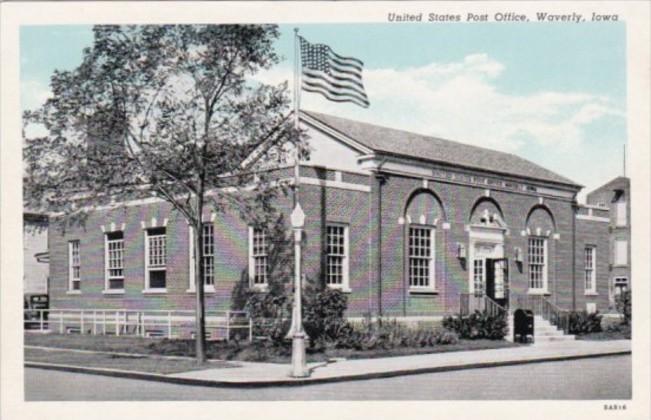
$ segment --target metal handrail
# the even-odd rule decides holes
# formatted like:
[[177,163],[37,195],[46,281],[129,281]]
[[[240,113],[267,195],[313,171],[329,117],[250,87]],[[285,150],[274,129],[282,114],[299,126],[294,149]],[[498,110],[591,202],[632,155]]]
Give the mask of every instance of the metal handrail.
[[561,308],[556,305],[544,297],[542,300],[542,317],[548,321],[552,324],[563,330],[565,334],[569,334],[569,319],[570,311]]
[[485,307],[486,311],[490,314],[488,315],[494,316],[507,311],[507,309],[493,300],[493,299],[486,295],[484,295]]
[[496,315],[503,311],[506,312],[506,308],[500,305],[488,296],[484,294],[480,295],[472,293],[460,293],[460,314],[463,316],[470,314],[476,310],[483,311],[487,311],[492,316]]
[[[93,335],[105,335],[109,333],[117,335],[135,335],[145,337],[153,330],[161,330],[167,338],[175,338],[174,330],[180,328],[191,328],[194,324],[184,318],[191,318],[195,311],[189,310],[138,310],[116,309],[98,309],[94,308],[84,309],[71,308],[73,309],[24,309],[24,323],[25,327],[37,325],[39,332],[57,332],[63,334],[71,329],[79,329],[80,335],[88,332]],[[239,329],[248,329],[249,340],[252,339],[253,320],[249,316],[248,311],[206,311],[206,330],[225,330],[225,337],[226,341],[230,340],[230,332]]]

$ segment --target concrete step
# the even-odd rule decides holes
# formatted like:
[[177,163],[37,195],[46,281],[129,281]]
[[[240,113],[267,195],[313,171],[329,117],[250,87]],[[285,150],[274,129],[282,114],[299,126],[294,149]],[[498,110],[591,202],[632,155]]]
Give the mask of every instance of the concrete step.
[[[574,335],[566,335],[563,331],[537,314],[534,318],[534,342],[542,343],[564,341],[571,341],[575,339]],[[508,330],[507,340],[512,342],[514,326],[513,317],[512,315],[507,318]]]
[[534,336],[536,337],[540,337],[544,336],[549,337],[553,337],[564,336],[565,334],[561,331],[552,332],[550,331],[539,331],[535,330],[534,332]]
[[552,342],[567,341],[571,341],[575,340],[575,336],[573,335],[562,335],[558,336],[534,336],[534,342],[537,343]]

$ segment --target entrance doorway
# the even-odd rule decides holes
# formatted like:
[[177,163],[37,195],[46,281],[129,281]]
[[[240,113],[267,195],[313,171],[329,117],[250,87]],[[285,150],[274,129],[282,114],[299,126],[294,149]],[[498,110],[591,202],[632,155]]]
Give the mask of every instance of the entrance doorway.
[[508,261],[505,256],[504,247],[504,228],[495,226],[480,226],[474,225],[469,230],[469,291],[476,297],[487,296],[501,306],[507,307],[509,296]]
[[499,259],[485,259],[486,268],[485,270],[486,276],[485,280],[486,288],[486,295],[500,305],[507,308],[508,302],[508,262],[504,257]]

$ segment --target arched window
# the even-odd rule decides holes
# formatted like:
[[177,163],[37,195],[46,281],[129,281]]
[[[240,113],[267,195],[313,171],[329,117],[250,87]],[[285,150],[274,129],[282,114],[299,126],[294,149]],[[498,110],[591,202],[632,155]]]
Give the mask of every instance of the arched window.
[[528,237],[527,258],[529,292],[538,293],[548,293],[549,251],[550,246],[549,238],[555,230],[555,222],[551,213],[546,207],[540,206],[535,206],[529,213],[526,224]]
[[436,224],[442,217],[442,209],[438,200],[430,191],[424,190],[411,196],[405,212],[405,218],[408,225],[406,230],[407,238],[407,272],[409,288],[415,291],[424,291],[435,290],[435,278]]

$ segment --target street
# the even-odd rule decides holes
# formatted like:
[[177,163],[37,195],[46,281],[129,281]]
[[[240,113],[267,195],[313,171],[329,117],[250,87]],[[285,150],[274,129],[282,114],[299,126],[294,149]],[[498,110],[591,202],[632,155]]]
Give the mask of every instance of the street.
[[302,400],[449,400],[552,399],[631,399],[631,356],[612,356],[559,362],[538,363],[482,369],[475,369],[368,380],[303,386],[249,389],[245,388],[217,388],[192,386],[27,368],[25,370],[25,400],[30,401],[51,401],[74,400],[78,401],[127,400]]

